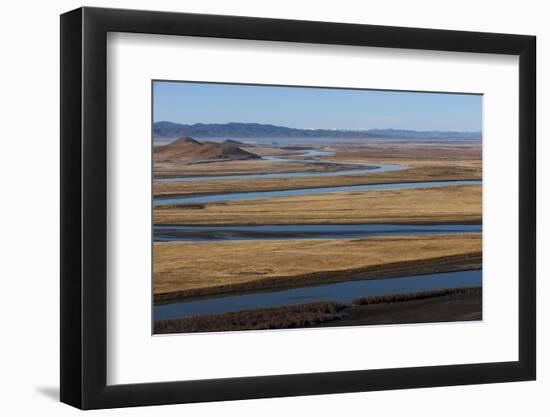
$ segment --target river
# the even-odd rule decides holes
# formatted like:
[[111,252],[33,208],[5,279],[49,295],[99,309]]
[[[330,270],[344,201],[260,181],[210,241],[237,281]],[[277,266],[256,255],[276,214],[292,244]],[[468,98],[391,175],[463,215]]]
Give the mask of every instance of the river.
[[[350,302],[354,298],[361,296],[472,286],[481,286],[482,270],[476,270],[358,281],[351,281],[279,291],[203,299],[155,306],[155,320],[166,319],[202,314],[222,313],[247,309],[320,301]],[[198,226],[176,225],[154,225],[154,241],[184,241],[209,242],[233,240],[296,239],[337,239],[422,234],[442,234],[482,232],[481,224],[441,224],[437,225],[391,224],[367,224],[349,225],[327,224],[322,225]],[[214,194],[190,197],[157,198],[153,201],[155,206],[170,204],[190,204],[270,198],[353,191],[398,189],[470,184],[481,184],[481,181],[456,181],[404,182],[397,183],[309,188],[258,192]],[[332,176],[406,170],[408,166],[363,164],[352,162],[330,162],[342,166],[342,170],[327,172],[300,172],[171,178],[155,179],[159,181],[170,182],[179,181],[183,182],[232,179],[283,178],[313,176]],[[314,159],[294,159],[275,157],[263,157],[268,160],[289,163],[324,163],[325,161]],[[304,158],[316,158],[331,155],[330,151],[314,149],[298,155]],[[354,165],[355,169],[349,169],[348,165]],[[359,165],[365,168],[355,168]]]
[[482,270],[469,271],[451,272],[394,278],[351,281],[279,291],[222,297],[160,305],[155,305],[155,319],[159,320],[186,317],[195,315],[223,313],[241,310],[299,304],[321,301],[333,301],[343,303],[349,303],[354,299],[358,297],[433,290],[447,288],[475,287],[481,285]]
[[318,225],[267,225],[245,226],[192,226],[170,225],[155,225],[154,230],[155,241],[211,241],[234,240],[258,240],[319,239],[333,239],[362,238],[382,236],[430,234],[441,234],[475,232],[481,232],[481,225],[477,224],[412,225],[380,224],[337,225],[331,224],[322,224]]

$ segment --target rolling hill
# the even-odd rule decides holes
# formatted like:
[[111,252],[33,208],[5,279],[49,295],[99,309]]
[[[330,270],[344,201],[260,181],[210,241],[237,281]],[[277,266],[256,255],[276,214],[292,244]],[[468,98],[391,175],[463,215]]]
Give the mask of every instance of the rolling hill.
[[200,142],[189,137],[184,136],[167,145],[156,147],[154,151],[154,157],[156,162],[179,161],[202,161],[225,160],[235,160],[260,159],[260,156],[248,151],[241,149],[236,141],[228,140],[220,143],[210,142]]

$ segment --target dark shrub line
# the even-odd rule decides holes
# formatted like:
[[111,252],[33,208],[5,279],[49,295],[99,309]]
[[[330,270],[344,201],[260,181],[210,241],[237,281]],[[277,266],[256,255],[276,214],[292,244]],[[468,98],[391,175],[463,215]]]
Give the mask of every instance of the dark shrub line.
[[342,311],[345,306],[334,302],[317,302],[306,304],[267,308],[198,316],[167,320],[155,321],[154,328],[154,333],[158,334],[175,333],[244,330],[255,330],[289,328],[301,327],[343,318],[346,314]]
[[[248,330],[283,329],[305,327],[336,320],[342,319],[349,315],[351,306],[332,302],[313,302],[313,303],[256,309],[233,312],[195,316],[176,319],[154,321],[154,334],[206,332]],[[368,305],[400,302],[447,296],[476,294],[482,291],[482,287],[465,287],[461,288],[452,288],[419,292],[399,293],[377,296],[360,297],[352,300],[352,306]]]
[[352,305],[365,305],[397,302],[414,300],[453,295],[465,295],[477,293],[482,291],[481,287],[465,287],[461,288],[451,288],[419,292],[401,293],[390,294],[377,296],[370,296],[357,298],[352,301]]
[[[186,204],[166,204],[161,206],[160,208],[165,209],[203,209],[205,208],[204,204],[188,203]],[[167,196],[161,196],[163,195],[157,197],[161,198],[167,198]],[[158,209],[159,207],[155,208]]]

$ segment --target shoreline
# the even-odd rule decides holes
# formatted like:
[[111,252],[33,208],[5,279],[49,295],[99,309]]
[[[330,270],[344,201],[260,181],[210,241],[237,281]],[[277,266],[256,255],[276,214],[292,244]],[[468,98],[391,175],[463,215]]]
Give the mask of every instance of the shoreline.
[[[284,174],[318,173],[331,172],[337,172],[341,170],[342,163],[338,161],[326,160],[321,160],[313,158],[304,158],[285,161],[273,161],[263,158],[273,156],[271,155],[265,155],[258,159],[232,159],[201,162],[185,161],[179,166],[173,166],[174,161],[155,161],[159,172],[152,178],[157,180],[177,178],[213,177],[229,175],[234,176]],[[198,166],[223,164],[226,163],[232,163],[236,165],[240,164],[242,167],[235,167],[233,171],[229,174],[225,174],[223,170],[216,170],[219,166],[214,166],[214,172],[192,169]],[[365,166],[360,162],[349,164],[349,170],[367,170],[377,168],[376,164],[367,164],[373,166]],[[246,167],[247,162],[251,162],[260,163],[261,167]],[[285,156],[295,156],[293,155],[282,155]],[[278,157],[276,154],[272,157]]]
[[[482,287],[466,287],[411,293],[397,293],[381,297],[372,297],[372,303],[360,304],[361,297],[346,305],[329,301],[308,303],[290,306],[263,308],[218,314],[200,315],[177,319],[159,320],[154,322],[154,334],[189,333],[302,328],[314,328],[367,325],[446,322],[451,321],[468,321],[481,320]],[[434,310],[440,314],[434,315]]]
[[[315,170],[285,171],[261,171],[252,173],[247,171],[240,173],[227,174],[228,177],[235,176],[260,175],[285,174],[300,174],[304,173],[319,174],[326,172],[337,172],[339,168],[340,170],[342,165],[336,161],[321,161],[319,161],[314,164],[325,169]],[[183,178],[219,177],[224,175],[204,173],[200,173],[188,175],[183,175],[175,173],[165,173],[153,177],[153,181],[166,179]],[[347,170],[357,170],[374,169],[378,168],[374,163],[372,167],[362,166],[357,163],[354,165],[346,165]],[[296,160],[296,162],[292,162],[298,164],[307,164],[307,159],[305,160]],[[226,161],[211,161],[208,163],[215,163],[231,161],[236,161],[234,160],[228,160]],[[290,164],[291,162],[286,162]]]
[[[251,194],[259,192],[266,192],[289,191],[312,189],[335,188],[332,186],[328,185],[326,186],[315,186],[305,187],[287,188],[271,189],[267,191],[260,191],[256,190],[246,191],[231,191],[220,193],[216,191],[184,194],[153,194],[153,201],[158,198],[167,199],[190,198],[206,196],[219,195],[244,194]],[[351,186],[362,186],[399,184],[406,183],[404,184],[424,183],[429,181],[407,180],[396,182],[392,179],[388,179],[389,181],[360,183],[355,183]],[[435,183],[446,182],[478,181],[482,181],[482,179],[463,178],[453,179],[430,180],[429,182]],[[157,207],[180,207],[189,204],[193,205],[198,203],[183,203],[169,204],[169,203],[156,206]],[[214,203],[201,203],[204,204],[216,204]],[[352,180],[354,175],[345,175],[348,176],[352,176]],[[366,174],[358,174],[362,176]],[[318,193],[323,193],[323,190]]]
[[353,189],[336,192],[322,192],[318,190],[303,189],[305,194],[273,196],[246,194],[247,198],[222,201],[218,197],[214,197],[215,201],[193,201],[191,196],[188,200],[167,200],[157,205],[153,205],[153,221],[155,225],[170,224],[180,224],[190,226],[197,224],[227,225],[308,224],[367,224],[440,223],[481,222],[481,204],[482,186],[478,184],[442,183],[445,185],[419,186],[414,182],[403,183],[406,188],[362,190]]
[[[183,226],[212,228],[223,227],[231,227],[264,226],[321,226],[325,225],[336,226],[343,225],[341,226],[356,225],[405,225],[418,226],[441,225],[445,225],[449,224],[456,225],[478,225],[482,226],[482,223],[475,220],[460,220],[451,223],[447,221],[439,221],[415,221],[400,223],[393,222],[389,223],[375,222],[360,222],[338,223],[309,223],[303,224],[281,223],[263,224],[259,225],[254,223],[231,224],[227,225],[221,224],[191,224],[193,225],[185,224],[153,224],[153,227],[176,227]],[[447,233],[450,234],[461,234],[459,233]],[[199,243],[207,243],[205,242],[196,242]]]
[[385,279],[437,273],[482,269],[482,252],[477,252],[434,258],[409,261],[402,261],[345,270],[333,271],[322,271],[288,277],[276,277],[223,285],[153,294],[154,305],[175,303],[185,301],[194,301],[208,298],[214,296],[219,297],[241,295],[254,293],[314,286],[347,281],[354,281],[372,279]]

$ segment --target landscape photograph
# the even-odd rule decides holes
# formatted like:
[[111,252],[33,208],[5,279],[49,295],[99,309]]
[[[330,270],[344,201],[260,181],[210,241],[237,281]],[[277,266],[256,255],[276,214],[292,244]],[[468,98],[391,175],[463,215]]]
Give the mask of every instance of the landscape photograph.
[[482,95],[446,92],[428,92],[153,80],[152,91],[153,224],[152,331],[154,335],[214,332],[482,321]]

